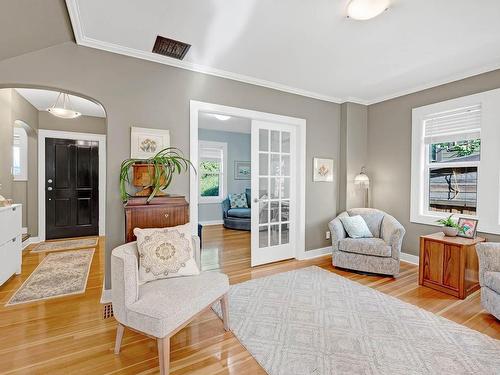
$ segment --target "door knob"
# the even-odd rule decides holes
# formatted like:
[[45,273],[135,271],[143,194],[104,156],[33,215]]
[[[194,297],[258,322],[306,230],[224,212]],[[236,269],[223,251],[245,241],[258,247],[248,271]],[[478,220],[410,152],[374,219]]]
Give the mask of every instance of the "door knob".
[[46,182],[51,183],[54,181],[52,179],[47,179],[49,180]]
[[48,191],[52,191],[53,190],[52,187],[48,187],[47,189]]

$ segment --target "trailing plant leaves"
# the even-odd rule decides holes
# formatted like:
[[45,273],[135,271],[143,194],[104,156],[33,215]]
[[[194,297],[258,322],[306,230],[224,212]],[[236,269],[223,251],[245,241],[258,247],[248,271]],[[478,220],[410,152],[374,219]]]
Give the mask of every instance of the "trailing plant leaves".
[[159,151],[154,157],[146,159],[126,159],[121,163],[120,172],[120,195],[123,202],[126,202],[131,195],[127,191],[127,184],[130,184],[130,170],[134,164],[149,164],[148,171],[151,183],[148,187],[152,187],[153,191],[147,199],[147,203],[161,190],[168,188],[172,181],[174,174],[180,174],[184,171],[187,172],[191,166],[196,174],[195,166],[183,155],[182,151],[174,147],[169,147]]

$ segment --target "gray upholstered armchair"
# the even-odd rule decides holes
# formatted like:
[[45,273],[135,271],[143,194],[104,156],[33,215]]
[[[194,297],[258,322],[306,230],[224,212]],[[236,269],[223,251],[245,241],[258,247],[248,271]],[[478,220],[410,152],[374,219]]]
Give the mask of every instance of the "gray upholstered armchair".
[[[395,218],[380,210],[369,208],[355,208],[342,213],[329,223],[332,241],[332,261],[333,265],[338,267],[366,272],[390,275],[395,275],[399,274],[401,245],[405,233],[405,229]],[[357,215],[362,216],[371,232],[374,238],[349,238],[340,219],[342,216],[354,216]]]
[[[203,272],[199,275],[165,279],[148,282],[142,285],[138,284],[138,254],[136,242],[130,242],[114,249],[111,258],[112,300],[114,316],[118,322],[118,326],[115,347],[115,354],[119,353],[125,326],[157,339],[161,375],[169,374],[170,337],[176,333],[185,326],[200,312],[220,300],[223,316],[224,328],[229,331],[229,324],[227,294],[229,288],[228,277],[222,273],[214,272]],[[200,245],[198,236],[193,236],[196,263],[200,266]]]
[[481,303],[483,307],[498,319],[500,320],[500,243],[481,243],[476,245],[476,249],[479,259],[479,280],[481,288]]

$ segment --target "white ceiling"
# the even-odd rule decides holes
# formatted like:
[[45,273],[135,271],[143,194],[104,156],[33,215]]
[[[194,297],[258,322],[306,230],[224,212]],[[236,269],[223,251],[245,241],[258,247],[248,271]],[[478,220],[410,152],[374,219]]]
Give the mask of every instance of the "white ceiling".
[[247,118],[238,117],[232,116],[227,120],[223,121],[216,118],[211,113],[199,113],[198,128],[222,131],[251,134],[251,120]]
[[[34,89],[18,88],[15,90],[36,108],[41,111],[45,111],[47,108],[52,107],[57,99],[59,92],[55,91],[39,89]],[[81,113],[82,115],[106,118],[105,112],[101,105],[78,96],[69,95],[72,109]]]
[[[368,21],[356,21],[345,17],[348,0],[280,0],[268,1],[246,0],[150,0],[146,2],[129,0],[66,0],[76,38],[79,44],[137,57],[308,96],[336,102],[351,101],[369,104],[487,71],[500,68],[500,0],[391,0],[391,8],[378,17]],[[182,62],[151,53],[157,34],[189,43],[192,47]]]

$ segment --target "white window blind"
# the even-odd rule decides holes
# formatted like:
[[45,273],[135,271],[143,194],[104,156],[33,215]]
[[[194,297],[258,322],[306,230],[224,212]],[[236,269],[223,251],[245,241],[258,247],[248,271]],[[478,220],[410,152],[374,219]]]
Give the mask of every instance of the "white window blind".
[[199,155],[200,159],[213,161],[222,161],[223,155],[223,150],[222,148],[210,147],[200,147]]
[[481,126],[481,104],[470,106],[447,111],[429,115],[424,120],[424,140],[426,144],[445,142],[451,142],[476,139],[480,138]]

